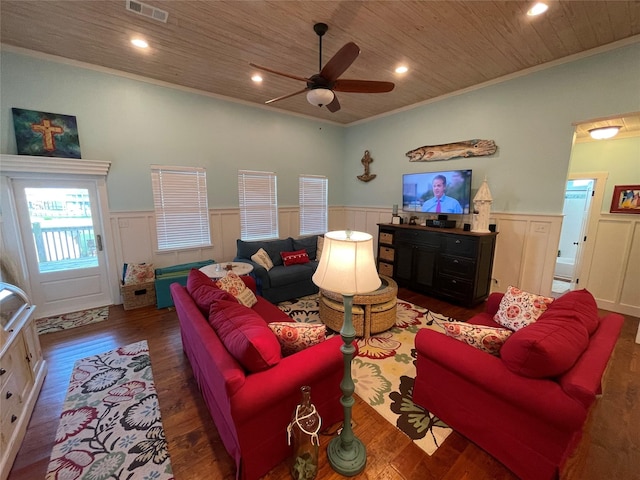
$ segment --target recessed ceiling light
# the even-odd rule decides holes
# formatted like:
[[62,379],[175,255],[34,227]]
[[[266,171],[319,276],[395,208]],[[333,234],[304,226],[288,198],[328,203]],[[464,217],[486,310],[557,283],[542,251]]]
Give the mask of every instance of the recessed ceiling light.
[[135,46],[139,48],[148,48],[149,44],[144,40],[139,38],[135,38],[131,40],[131,43]]
[[251,77],[252,82],[259,83],[263,81],[263,79],[260,75],[256,74]]
[[548,7],[548,5],[544,3],[540,2],[537,2],[532,8],[528,10],[527,15],[532,16],[536,16],[541,14],[547,11]]
[[396,73],[401,74],[405,73],[408,71],[408,67],[403,65],[399,66],[395,69],[395,71]]

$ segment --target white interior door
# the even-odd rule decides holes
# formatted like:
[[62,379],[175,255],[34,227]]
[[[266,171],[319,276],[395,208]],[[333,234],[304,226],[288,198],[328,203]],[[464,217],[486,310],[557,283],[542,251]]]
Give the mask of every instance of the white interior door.
[[31,178],[29,179],[12,179],[12,185],[33,302],[39,307],[36,314],[38,318],[112,304],[107,272],[107,264],[102,242],[104,230],[99,205],[97,181],[88,179],[74,180]]

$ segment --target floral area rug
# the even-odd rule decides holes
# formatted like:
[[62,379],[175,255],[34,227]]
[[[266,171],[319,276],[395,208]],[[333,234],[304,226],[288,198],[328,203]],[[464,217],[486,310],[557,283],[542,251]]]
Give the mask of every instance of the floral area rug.
[[86,310],[55,316],[38,319],[36,321],[36,327],[39,335],[60,331],[107,320],[109,312],[109,307],[105,306],[97,308]]
[[134,480],[165,480],[174,479],[154,384],[147,342],[143,340],[102,354],[81,359],[75,363],[63,408],[47,473],[46,480],[98,480],[103,479]]
[[[428,454],[432,455],[452,431],[446,424],[423,408],[414,404],[412,400],[412,394],[415,376],[415,365],[416,355],[414,339],[417,331],[422,328],[429,328],[445,332],[436,322],[454,321],[455,319],[435,313],[406,301],[398,300],[396,324],[392,329],[369,337],[356,339],[359,352],[352,362],[352,375],[355,386],[355,393],[370,405],[387,420],[403,432]],[[281,309],[298,322],[315,323],[320,322],[317,294],[278,304]]]

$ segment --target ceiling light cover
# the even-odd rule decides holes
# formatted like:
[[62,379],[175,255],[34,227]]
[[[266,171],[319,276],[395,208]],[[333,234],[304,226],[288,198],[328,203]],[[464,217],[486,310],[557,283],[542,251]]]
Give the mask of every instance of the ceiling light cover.
[[608,139],[616,136],[621,127],[619,126],[610,126],[606,127],[603,127],[591,129],[589,130],[590,136],[594,139],[598,140],[603,139]]
[[546,12],[549,7],[545,3],[539,2],[538,1],[529,11],[528,9],[527,15],[532,16],[536,16]]
[[144,40],[139,38],[135,38],[131,40],[131,43],[135,46],[139,48],[148,48],[148,42],[147,42]]
[[262,82],[263,80],[262,76],[256,74],[251,77],[251,79],[252,81],[258,83]]
[[328,104],[332,102],[334,98],[334,94],[331,90],[323,88],[316,88],[311,90],[307,94],[307,99],[310,104],[321,107]]
[[402,66],[398,66],[395,70],[396,73],[401,74],[405,73],[408,71],[408,67],[403,65]]

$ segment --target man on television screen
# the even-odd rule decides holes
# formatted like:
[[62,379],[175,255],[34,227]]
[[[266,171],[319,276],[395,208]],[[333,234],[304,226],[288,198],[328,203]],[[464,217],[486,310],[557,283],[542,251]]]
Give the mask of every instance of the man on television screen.
[[462,207],[458,201],[452,197],[445,196],[446,186],[446,177],[443,175],[436,175],[432,182],[432,188],[434,196],[425,202],[422,207],[422,212],[439,213],[446,213],[459,214],[463,213]]

